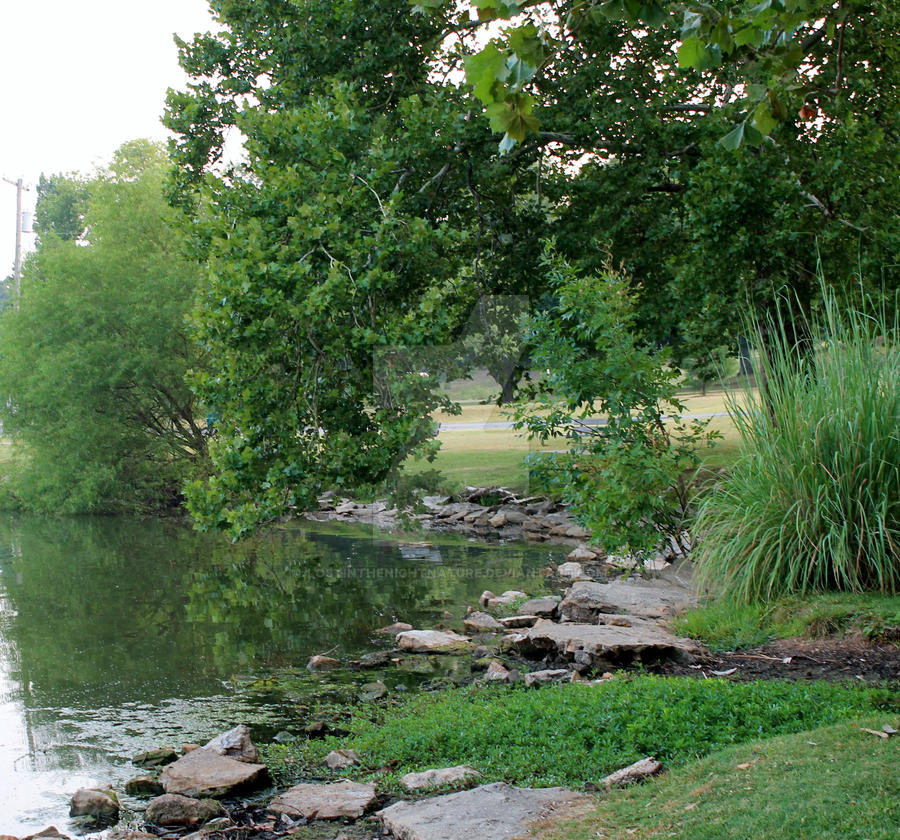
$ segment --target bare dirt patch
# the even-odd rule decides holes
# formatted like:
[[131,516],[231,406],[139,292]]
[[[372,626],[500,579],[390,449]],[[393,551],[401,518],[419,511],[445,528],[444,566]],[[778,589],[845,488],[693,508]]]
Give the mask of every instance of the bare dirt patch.
[[723,676],[738,680],[775,679],[843,681],[856,679],[868,682],[900,682],[900,645],[891,642],[875,643],[860,635],[817,639],[795,638],[777,641],[761,647],[741,651],[708,653],[689,665],[676,662],[662,663],[653,670],[660,674],[698,677]]

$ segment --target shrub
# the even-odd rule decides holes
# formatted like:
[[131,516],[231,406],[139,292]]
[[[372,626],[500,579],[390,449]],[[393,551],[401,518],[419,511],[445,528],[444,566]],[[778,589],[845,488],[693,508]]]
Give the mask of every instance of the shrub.
[[703,501],[696,532],[703,538],[695,555],[701,583],[745,603],[791,593],[830,590],[896,592],[900,589],[900,347],[897,322],[866,311],[866,307],[841,313],[833,295],[823,288],[823,315],[811,326],[812,341],[805,350],[791,341],[790,306],[783,307],[778,317],[752,327],[758,346],[769,345],[761,361],[763,374],[760,396],[748,392],[745,403],[732,398],[728,409],[743,441],[737,461],[724,482]]
[[572,443],[565,452],[536,454],[528,458],[532,480],[560,499],[608,550],[651,551],[663,537],[681,541],[690,514],[700,450],[719,436],[702,420],[687,420],[678,393],[680,374],[671,366],[668,351],[650,345],[639,335],[636,299],[628,278],[608,264],[600,273],[584,274],[557,255],[549,245],[542,258],[556,301],[555,306],[532,317],[530,325],[531,357],[534,367],[546,373],[526,389],[514,412],[515,426],[544,444],[555,438],[568,438]]

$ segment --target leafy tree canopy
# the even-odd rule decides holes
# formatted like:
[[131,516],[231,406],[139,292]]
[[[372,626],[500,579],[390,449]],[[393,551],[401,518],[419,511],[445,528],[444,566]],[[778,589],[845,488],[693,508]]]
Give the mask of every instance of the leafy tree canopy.
[[[25,263],[21,296],[0,319],[0,391],[6,396],[0,408],[5,432],[25,447],[9,490],[24,507],[49,512],[126,511],[157,509],[175,501],[184,473],[201,459],[205,450],[200,408],[183,381],[186,370],[198,364],[197,353],[187,339],[184,322],[194,286],[194,271],[180,256],[180,243],[171,226],[174,214],[162,194],[169,162],[162,149],[146,141],[136,141],[120,147],[109,166],[83,182],[58,178],[43,181],[63,188],[45,190],[41,200],[51,203],[51,210],[38,204],[38,216],[48,220],[38,248]],[[53,226],[58,197],[76,182],[88,192],[82,242],[74,241],[70,214],[64,227]]]
[[[170,95],[167,122],[177,133],[174,155],[180,165],[174,195],[194,210],[197,257],[207,266],[194,315],[196,334],[211,363],[208,372],[194,378],[195,387],[219,419],[211,451],[216,474],[191,486],[188,503],[201,525],[224,528],[236,535],[312,501],[324,489],[392,481],[411,452],[433,450],[433,424],[427,415],[441,401],[434,391],[443,354],[484,292],[527,293],[535,281],[530,233],[545,223],[542,208],[518,196],[532,193],[532,181],[518,182],[518,166],[496,159],[492,139],[462,113],[461,92],[434,81],[445,19],[410,17],[402,2],[267,2],[212,3],[223,29],[182,45],[182,64],[194,78],[187,91]],[[230,167],[220,159],[229,125],[243,134],[246,160]]]
[[[701,371],[735,347],[744,308],[771,306],[779,289],[790,289],[805,312],[817,305],[817,268],[843,290],[865,279],[877,290],[897,285],[885,267],[898,264],[900,229],[895,211],[900,173],[896,54],[900,12],[882,3],[847,0],[838,12],[815,1],[682,5],[700,18],[648,15],[651,6],[669,12],[675,4],[590,3],[476,3],[485,22],[509,16],[515,25],[479,51],[473,32],[484,23],[462,18],[453,3],[424,2],[416,15],[403,0],[378,2],[306,0],[212,0],[221,29],[181,45],[182,63],[192,79],[186,91],[170,93],[166,121],[175,132],[172,197],[189,209],[191,247],[205,268],[194,314],[196,335],[212,364],[193,383],[218,418],[213,477],[190,487],[190,506],[203,525],[240,532],[311,502],[320,489],[389,481],[411,452],[429,453],[435,376],[445,361],[430,349],[455,342],[483,295],[523,296],[547,310],[557,294],[535,244],[551,233],[565,262],[585,278],[622,265],[633,297],[633,328],[641,346],[670,345],[675,363],[689,355]],[[507,137],[502,156],[463,85],[467,75],[495,131]],[[229,135],[243,137],[244,159],[231,165],[223,152]],[[496,366],[504,383],[518,378]]]
[[46,176],[42,174],[38,182],[35,226],[35,230],[42,241],[53,235],[64,241],[76,240],[83,235],[85,228],[85,217],[88,199],[88,184],[85,178],[75,175],[56,175]]

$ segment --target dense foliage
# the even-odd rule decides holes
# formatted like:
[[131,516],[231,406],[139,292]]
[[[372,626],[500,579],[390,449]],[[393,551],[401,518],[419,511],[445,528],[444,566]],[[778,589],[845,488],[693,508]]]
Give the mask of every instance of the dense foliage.
[[745,402],[734,402],[730,410],[743,442],[739,458],[721,485],[704,502],[697,527],[704,536],[696,555],[701,580],[715,591],[726,592],[738,601],[766,600],[779,594],[829,590],[900,592],[900,336],[896,320],[858,309],[841,312],[833,296],[826,293],[825,317],[812,328],[812,348],[806,353],[797,350],[782,320],[756,325],[756,332],[767,331],[772,350],[763,360],[762,397],[749,393]]
[[[771,312],[785,287],[799,303],[791,341],[803,341],[804,316],[820,305],[816,271],[821,264],[842,299],[865,277],[873,295],[892,302],[900,251],[900,223],[894,210],[900,178],[897,39],[900,12],[883,4],[853,0],[830,12],[815,0],[744,8],[727,2],[704,5],[691,20],[662,16],[648,29],[634,21],[660,3],[476,3],[484,18],[525,15],[478,78],[471,54],[476,23],[461,18],[453,4],[429,2],[416,15],[405,2],[212,1],[221,29],[182,45],[182,63],[192,79],[187,91],[170,94],[167,123],[176,133],[174,198],[191,212],[191,241],[204,272],[195,312],[196,335],[214,373],[197,375],[192,383],[217,419],[212,477],[189,488],[190,507],[201,524],[240,534],[309,503],[322,490],[394,482],[411,452],[432,453],[430,410],[441,403],[432,386],[460,353],[430,352],[460,342],[472,310],[487,295],[524,296],[536,310],[554,306],[549,274],[538,267],[540,238],[554,234],[561,255],[585,277],[621,263],[634,299],[634,334],[639,347],[668,346],[674,365],[689,359],[702,380],[736,347],[747,307]],[[529,354],[515,338],[486,331],[480,344],[508,401]],[[464,70],[491,103],[494,128],[520,137],[502,156],[459,83]],[[245,157],[232,166],[222,154],[229,135],[244,137]],[[542,22],[554,39],[540,55],[532,50]],[[719,141],[740,124],[742,143]],[[541,102],[540,126],[529,117],[534,102]]]
[[553,437],[570,437],[571,445],[563,452],[531,455],[531,469],[541,485],[549,488],[612,550],[644,551],[653,549],[663,536],[680,544],[689,511],[692,479],[700,463],[698,450],[716,436],[706,430],[707,420],[682,420],[683,407],[678,397],[679,372],[668,365],[668,354],[649,346],[636,335],[635,303],[626,278],[608,265],[601,274],[582,276],[551,250],[544,259],[556,305],[532,318],[530,341],[534,363],[542,377],[526,391],[516,410],[516,426],[545,443]]
[[[516,191],[509,166],[495,161],[489,136],[459,113],[459,99],[450,88],[429,82],[443,21],[409,18],[402,3],[268,2],[213,3],[224,29],[182,46],[182,63],[195,80],[188,92],[170,96],[168,124],[180,134],[174,154],[181,165],[177,194],[195,212],[197,257],[206,265],[195,314],[196,336],[210,359],[210,371],[192,382],[218,419],[211,454],[216,474],[189,488],[189,506],[200,524],[240,533],[313,501],[322,490],[392,481],[411,452],[432,448],[433,425],[428,415],[441,401],[434,391],[441,354],[430,349],[452,343],[484,292],[517,292],[528,285],[528,274],[509,267],[531,257],[517,231],[534,226],[534,210],[509,204]],[[246,162],[223,172],[214,166],[227,124],[235,124],[245,138]]]
[[123,145],[107,168],[87,180],[56,178],[46,183],[36,212],[41,221],[39,249],[26,261],[21,295],[0,319],[0,391],[4,396],[0,409],[5,433],[24,446],[6,489],[19,505],[46,512],[142,511],[176,504],[184,475],[206,452],[201,410],[184,381],[185,372],[198,363],[198,354],[186,336],[184,320],[193,292],[195,271],[180,258],[178,237],[169,226],[174,216],[162,193],[169,163],[164,151],[144,141]]

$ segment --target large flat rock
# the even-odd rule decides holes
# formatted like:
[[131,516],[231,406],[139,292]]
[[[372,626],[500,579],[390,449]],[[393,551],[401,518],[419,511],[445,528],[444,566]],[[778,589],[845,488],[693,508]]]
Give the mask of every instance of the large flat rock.
[[400,650],[417,653],[464,653],[475,647],[469,638],[450,631],[426,630],[412,630],[399,633],[396,638],[397,645]]
[[200,748],[191,751],[175,762],[166,766],[160,777],[160,781],[166,793],[198,798],[205,797],[225,797],[234,792],[258,786],[268,781],[268,774],[265,765],[239,761],[204,748]]
[[543,619],[522,634],[516,642],[516,649],[526,657],[542,658],[548,655],[585,667],[601,667],[628,664],[635,662],[650,663],[671,659],[689,662],[703,650],[695,641],[673,635],[654,621],[626,616],[609,616],[615,624],[559,624]]
[[374,785],[347,781],[334,784],[298,784],[276,797],[268,806],[268,810],[278,813],[283,813],[293,818],[320,819],[355,819],[360,817],[376,804],[377,798]]
[[651,580],[631,583],[623,582],[600,583],[591,581],[578,581],[570,588],[560,606],[560,614],[563,621],[586,623],[596,622],[601,614],[623,614],[652,619],[669,618],[697,603],[696,596],[688,590],[666,581]]
[[482,840],[513,840],[552,823],[584,814],[595,803],[591,796],[562,788],[530,789],[515,788],[503,783],[493,783],[462,792],[411,802],[399,802],[377,813],[385,825],[398,840],[459,840],[464,837]]

